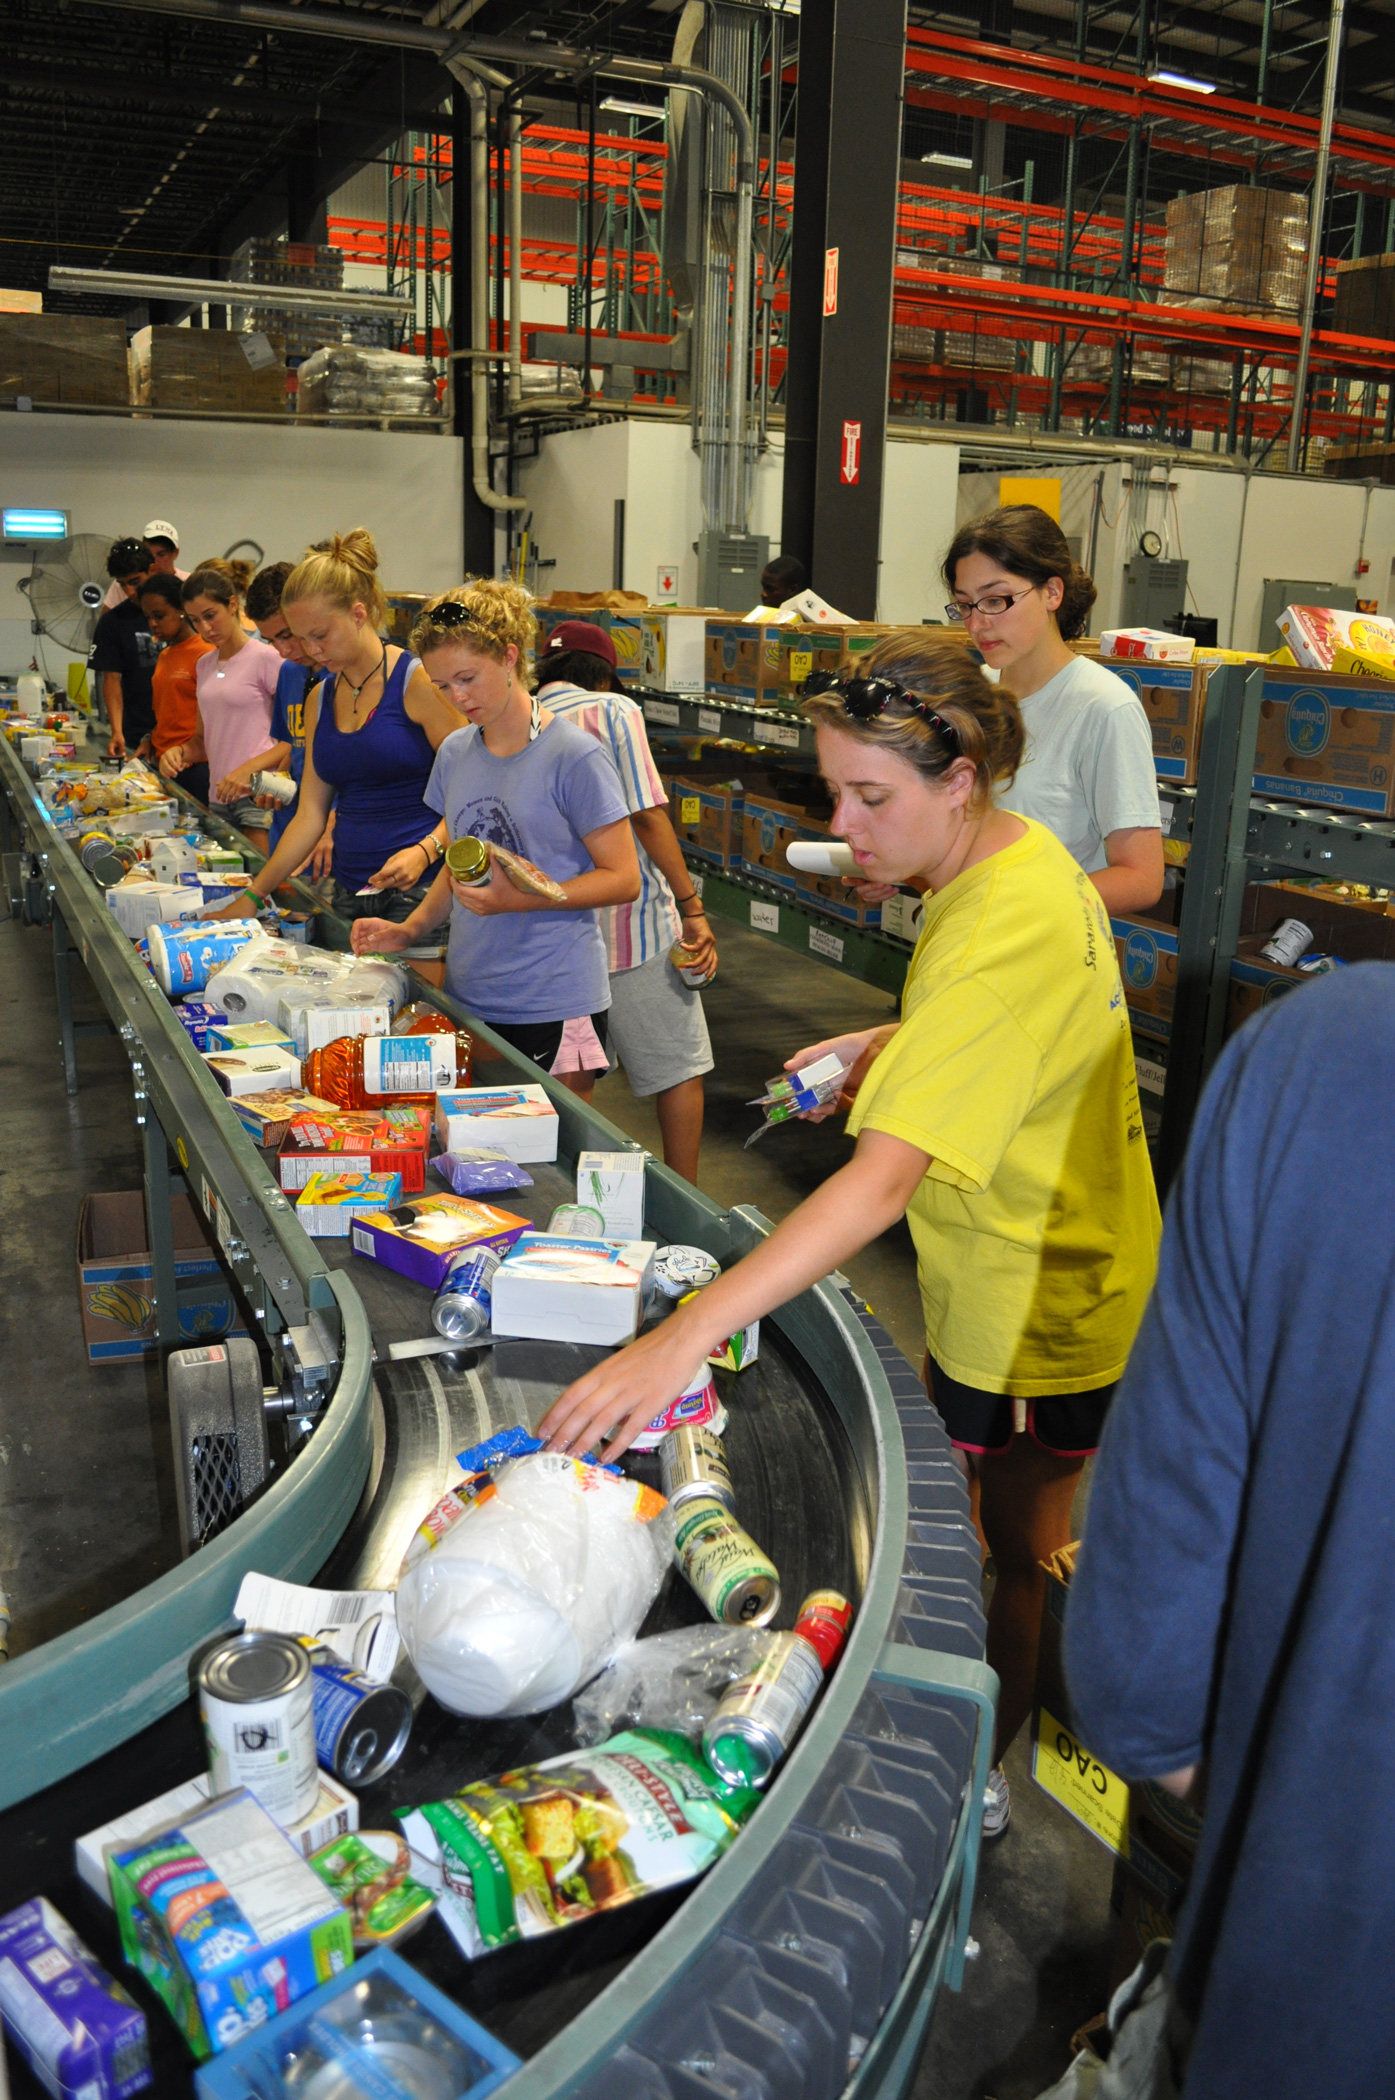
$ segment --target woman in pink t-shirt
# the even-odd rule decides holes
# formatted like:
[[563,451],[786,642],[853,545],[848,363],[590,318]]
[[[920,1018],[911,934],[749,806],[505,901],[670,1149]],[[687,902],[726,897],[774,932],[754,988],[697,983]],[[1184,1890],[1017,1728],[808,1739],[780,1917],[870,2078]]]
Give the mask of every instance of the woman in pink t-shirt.
[[160,770],[169,779],[189,765],[208,760],[211,810],[242,829],[249,842],[264,849],[272,812],[258,807],[242,779],[230,777],[250,759],[275,747],[270,730],[272,708],[281,661],[274,647],[246,632],[241,619],[241,597],[251,573],[246,564],[219,560],[200,564],[182,584],[183,610],[198,634],[213,647],[197,663],[198,725],[193,737],[161,754]]

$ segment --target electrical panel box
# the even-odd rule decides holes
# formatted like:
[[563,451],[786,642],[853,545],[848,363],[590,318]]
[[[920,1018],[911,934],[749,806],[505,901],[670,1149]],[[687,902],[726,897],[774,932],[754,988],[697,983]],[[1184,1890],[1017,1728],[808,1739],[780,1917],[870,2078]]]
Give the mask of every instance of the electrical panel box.
[[761,576],[770,559],[770,543],[767,535],[740,535],[704,530],[696,544],[698,559],[698,605],[744,613],[759,603]]
[[1271,651],[1278,648],[1283,640],[1277,625],[1278,616],[1288,605],[1311,605],[1341,610],[1356,610],[1356,594],[1354,586],[1307,580],[1265,577],[1264,581],[1259,634],[1255,646],[1262,650]]
[[1124,567],[1119,624],[1126,627],[1145,626],[1176,631],[1175,624],[1185,613],[1188,567],[1186,559],[1160,559],[1138,556]]

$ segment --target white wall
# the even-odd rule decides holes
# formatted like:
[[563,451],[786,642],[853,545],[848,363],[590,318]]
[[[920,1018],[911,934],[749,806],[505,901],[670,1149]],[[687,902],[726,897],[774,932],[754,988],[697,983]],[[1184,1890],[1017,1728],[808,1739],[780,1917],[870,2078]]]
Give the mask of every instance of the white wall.
[[[6,506],[33,505],[67,509],[74,533],[94,532],[108,538],[138,531],[153,515],[170,519],[181,532],[181,567],[247,537],[262,546],[267,560],[295,558],[310,541],[355,525],[367,525],[378,542],[383,581],[390,589],[440,590],[460,580],[462,443],[454,437],[296,427],[36,414],[0,416],[0,498]],[[13,616],[11,586],[26,569],[17,562],[0,562],[0,671],[26,668],[36,645],[23,612]],[[61,680],[66,656],[45,641],[50,671]]]
[[882,622],[917,624],[928,618],[940,620],[947,594],[939,568],[956,525],[959,455],[957,445],[892,439],[887,445],[884,472],[878,616]]

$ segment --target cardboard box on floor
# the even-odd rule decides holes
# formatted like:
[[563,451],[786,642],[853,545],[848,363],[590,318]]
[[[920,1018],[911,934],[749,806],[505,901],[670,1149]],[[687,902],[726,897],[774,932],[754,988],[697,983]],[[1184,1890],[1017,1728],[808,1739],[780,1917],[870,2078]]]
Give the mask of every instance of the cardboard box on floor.
[[[156,1350],[152,1258],[149,1250],[144,1195],[139,1191],[88,1195],[79,1211],[76,1252],[80,1311],[89,1362],[137,1359]],[[179,1282],[221,1279],[221,1265],[210,1234],[186,1193],[173,1195],[170,1206],[175,1249],[175,1273]],[[180,1306],[180,1341],[212,1340],[232,1331],[245,1332],[230,1283],[223,1295],[208,1302]]]

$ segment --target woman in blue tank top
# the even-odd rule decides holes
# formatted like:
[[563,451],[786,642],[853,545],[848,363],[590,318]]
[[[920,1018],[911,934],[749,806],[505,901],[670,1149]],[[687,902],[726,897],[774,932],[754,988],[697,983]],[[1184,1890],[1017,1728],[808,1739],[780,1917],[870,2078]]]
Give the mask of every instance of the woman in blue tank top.
[[274,851],[235,904],[219,917],[250,913],[313,852],[335,810],[332,850],[333,911],[348,920],[369,914],[400,924],[426,892],[445,845],[444,825],[423,799],[437,749],[460,721],[413,656],[379,637],[386,610],[372,537],[360,528],[305,556],[284,583],[281,608],[312,664],[324,666],[327,676],[306,696],[305,762],[297,808]]

